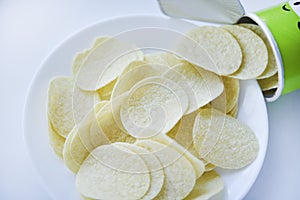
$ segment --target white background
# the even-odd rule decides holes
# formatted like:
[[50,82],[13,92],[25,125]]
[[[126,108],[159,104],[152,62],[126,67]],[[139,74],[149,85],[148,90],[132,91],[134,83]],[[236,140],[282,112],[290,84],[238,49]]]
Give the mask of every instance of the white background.
[[[22,121],[23,117],[24,104],[31,81],[43,60],[51,51],[57,45],[72,33],[88,25],[104,19],[110,17],[132,14],[161,14],[156,0],[43,0],[0,0],[0,111],[0,200],[13,200],[17,199],[46,200],[50,198],[43,188],[28,155],[24,138]],[[255,184],[245,199],[253,199],[260,200],[298,199],[300,195],[300,117],[300,90],[279,98],[276,102],[267,104],[268,110],[270,131],[268,152],[261,172]],[[259,10],[281,2],[280,0],[243,0],[243,4],[247,11]]]

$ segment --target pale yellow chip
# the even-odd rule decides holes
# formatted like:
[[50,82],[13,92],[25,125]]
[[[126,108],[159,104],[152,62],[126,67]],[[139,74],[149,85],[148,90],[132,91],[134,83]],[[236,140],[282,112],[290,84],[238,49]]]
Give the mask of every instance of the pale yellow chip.
[[224,186],[224,183],[222,179],[217,172],[213,171],[211,171],[204,173],[198,180],[197,178],[196,184],[193,190],[186,198],[186,200],[206,200],[211,198],[223,190]]
[[278,87],[278,73],[274,74],[273,76],[263,79],[259,79],[258,82],[262,90],[262,91],[266,91],[272,89],[274,89]]
[[106,144],[108,144],[116,142],[127,142],[131,143],[135,142],[135,138],[122,131],[122,130],[117,124],[112,112],[112,107],[110,103],[107,103],[97,114],[97,120],[94,120],[90,128],[90,138],[93,145],[95,147]]
[[265,70],[257,79],[262,79],[267,78],[274,75],[278,70],[275,57],[273,51],[267,38],[264,32],[260,27],[260,26],[253,24],[238,24],[241,26],[247,28],[251,30],[259,36],[264,42],[267,48],[268,52],[268,62],[267,66]]
[[120,76],[122,76],[126,74],[128,72],[134,69],[141,67],[145,65],[146,65],[148,64],[144,61],[143,61],[137,60],[139,61],[133,61],[125,68]]
[[102,145],[91,152],[91,153],[82,164],[76,176],[76,187],[81,194],[87,197],[97,199],[117,199],[124,200],[141,199],[147,192],[150,185],[150,177],[149,173],[142,173],[148,170],[146,165],[142,158],[139,155],[132,152],[124,151],[114,145]]
[[130,90],[136,83],[150,77],[155,76],[159,76],[165,72],[169,69],[168,67],[161,65],[147,64],[143,64],[134,67],[126,73],[122,74],[120,78],[118,80],[112,93],[112,97],[110,98],[114,99]]
[[226,113],[232,110],[237,103],[238,102],[240,86],[239,85],[239,80],[237,79],[232,78],[223,76],[222,78],[224,86],[224,90],[220,96],[219,96],[211,102],[212,107],[217,109]]
[[184,90],[176,83],[162,77],[156,76],[158,77],[150,77],[139,82],[132,88],[128,95],[128,98],[121,106],[120,114],[123,125],[127,132],[133,136],[139,138],[149,138],[161,132],[166,133],[178,122],[187,109],[188,103],[188,98]]
[[71,141],[68,147],[70,152],[69,153],[73,161],[74,162],[70,162],[75,166],[73,166],[68,169],[71,169],[76,174],[79,169],[79,168],[85,159],[89,154],[90,153],[83,143],[78,133],[78,131],[76,131],[71,139]]
[[65,164],[72,172],[76,174],[79,169],[80,165],[76,162],[74,160],[71,154],[70,147],[71,142],[73,138],[77,133],[77,129],[74,127],[67,137],[64,145],[63,152],[63,159]]
[[236,118],[238,113],[239,108],[238,101],[233,108],[232,107],[232,111],[231,109],[227,114],[235,118]]
[[238,42],[241,48],[243,56],[242,58],[242,62],[240,67],[237,71],[229,76],[240,79],[253,79],[261,75],[265,70],[267,66],[268,62],[268,51],[266,46],[262,39],[256,34],[252,31],[246,28],[236,25],[230,25],[224,26],[222,28],[232,34]]
[[138,140],[135,144],[144,148],[155,154],[161,162],[162,166],[164,167],[164,171],[166,180],[161,191],[156,198],[157,199],[171,200],[178,199],[182,199],[186,197],[192,190],[195,184],[196,178],[196,174],[193,167],[189,161],[183,156],[174,149],[160,143],[150,140]]
[[196,150],[195,149],[193,142],[193,128],[195,119],[198,113],[198,111],[194,111],[194,112],[184,116],[181,119],[166,135],[173,139],[180,145],[184,148],[186,149],[195,156],[197,157],[199,156]]
[[187,33],[188,34],[179,41],[175,49],[176,53],[195,65],[202,67],[217,74],[222,75],[226,75],[231,74],[238,70],[240,66],[242,59],[242,54],[241,49],[238,43],[233,36],[226,31],[217,27],[209,26],[201,26]]
[[133,144],[123,143],[118,142],[113,144],[117,146],[125,148],[137,154],[142,158],[146,165],[149,171],[146,173],[150,173],[150,176],[151,180],[149,189],[147,192],[141,199],[147,200],[148,199],[153,199],[158,195],[161,190],[163,186],[165,177],[163,168],[160,162],[156,156],[152,153],[144,148],[137,146]]
[[72,71],[73,75],[76,75],[80,69],[80,67],[84,61],[87,57],[90,52],[98,45],[102,43],[106,40],[110,38],[106,37],[98,37],[100,38],[96,38],[95,42],[94,40],[93,46],[89,49],[86,50],[82,52],[77,53],[74,58],[73,60],[72,67]]
[[65,143],[63,151],[63,158],[66,165],[69,169],[75,173],[77,173],[78,170],[80,166],[89,153],[91,151],[95,148],[91,142],[91,140],[89,132],[91,124],[96,117],[96,113],[107,103],[105,102],[101,102],[97,104],[96,104],[94,108],[90,111],[78,125],[78,126],[74,127],[71,132],[68,136]]
[[208,163],[205,165],[205,172],[211,171],[215,169],[216,167],[214,164]]
[[[108,104],[108,101],[102,101],[98,103],[94,106],[94,107],[83,119],[76,127],[78,131],[78,137],[79,137],[81,142],[88,151],[92,151],[95,147],[93,144],[92,139],[90,136],[90,128],[92,124],[96,119],[97,114],[102,108]],[[76,152],[76,149],[73,150]]]
[[101,100],[108,100],[108,102],[111,98],[111,95],[115,85],[117,81],[117,79],[114,80],[98,90],[97,91],[98,95],[99,95]]
[[48,122],[49,138],[50,144],[53,150],[58,157],[62,158],[63,156],[63,149],[65,141],[65,138],[58,134],[54,129],[51,123],[52,122]]
[[132,61],[139,60],[143,60],[143,54],[141,50],[137,50],[135,46],[119,39],[114,38],[110,38],[98,45],[89,53],[87,57],[81,65],[77,78],[78,79],[77,84],[82,90],[95,91],[105,86],[117,78],[122,72]]
[[61,136],[66,138],[69,133],[73,128],[76,125],[80,122],[83,118],[99,100],[99,99],[95,92],[89,92],[83,91],[74,85],[74,81],[73,78],[67,77],[57,77],[51,81],[49,85],[48,96],[48,117],[54,128],[57,132]]
[[68,77],[57,77],[50,82],[48,92],[48,117],[53,127],[57,132],[60,135],[65,138],[69,133],[71,131],[75,124],[74,123],[72,103],[73,87],[74,83],[72,78]]
[[82,195],[80,195],[83,200],[95,200],[93,198],[85,197],[85,196],[81,194]]
[[209,108],[205,108],[201,109],[197,116],[196,116],[193,128],[193,138],[194,146],[198,153],[201,158],[203,158],[212,150],[214,146],[218,141],[223,127],[225,123],[226,114],[218,114],[222,112],[217,110],[210,107]]
[[159,135],[157,136],[152,138],[153,140],[165,145],[166,145],[174,149],[179,153],[185,157],[192,165],[194,169],[196,174],[196,178],[199,178],[203,173],[205,169],[204,163],[199,159],[182,146],[172,139],[165,135]]
[[[78,126],[87,114],[91,112],[91,110],[96,109],[94,112],[95,114],[98,109],[94,106],[97,105],[100,101],[100,99],[97,93],[93,91],[84,91],[79,88],[76,86],[74,86],[73,91],[72,104],[73,114],[74,118],[75,126]],[[100,106],[101,107],[104,105]]]
[[[207,104],[221,94],[224,88],[222,81],[217,75],[213,73],[203,69],[199,67],[195,67],[191,64],[187,62],[182,62],[184,63],[173,66],[172,69],[168,70],[163,76],[175,82],[183,87],[189,99],[189,107],[185,114],[188,114]],[[174,73],[175,70],[178,73]]]
[[180,64],[183,62],[177,56],[171,53],[163,52],[158,53],[146,54],[144,57],[144,61],[147,63],[152,64],[163,65],[171,68],[172,67],[178,64]]
[[[213,147],[203,158],[209,162],[217,166],[222,168],[233,169],[238,169],[243,167],[251,163],[256,157],[258,153],[259,147],[258,141],[255,134],[248,126],[236,119],[219,111],[213,109],[213,110],[206,109],[201,111],[200,118],[200,127],[205,127],[209,129],[206,133],[203,141],[202,146],[206,145],[206,141],[207,142],[213,141]],[[215,140],[211,140],[210,137],[214,137],[219,138],[215,144]],[[220,124],[213,122],[218,122],[219,120],[223,122]],[[203,118],[207,116],[210,116],[210,118]]]

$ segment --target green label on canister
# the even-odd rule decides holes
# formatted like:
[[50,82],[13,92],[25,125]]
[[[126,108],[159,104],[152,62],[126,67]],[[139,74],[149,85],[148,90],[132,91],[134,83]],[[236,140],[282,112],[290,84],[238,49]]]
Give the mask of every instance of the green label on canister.
[[261,11],[256,13],[265,23],[268,27],[274,38],[276,42],[280,52],[283,64],[284,70],[284,86],[282,94],[288,93],[300,88],[300,1],[293,0],[282,4],[278,6]]

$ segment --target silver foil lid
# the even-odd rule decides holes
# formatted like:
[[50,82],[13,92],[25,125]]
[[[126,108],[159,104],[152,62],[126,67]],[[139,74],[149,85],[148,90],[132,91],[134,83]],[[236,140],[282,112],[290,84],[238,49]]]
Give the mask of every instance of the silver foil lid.
[[237,22],[245,13],[245,11],[239,0],[158,0],[162,12],[169,16],[179,18],[208,22],[219,23],[232,24]]

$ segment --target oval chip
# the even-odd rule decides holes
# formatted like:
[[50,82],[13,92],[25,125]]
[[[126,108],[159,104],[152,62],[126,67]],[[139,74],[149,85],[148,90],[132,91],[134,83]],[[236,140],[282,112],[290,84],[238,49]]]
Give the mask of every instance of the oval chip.
[[201,26],[187,33],[186,36],[181,39],[177,45],[175,51],[176,53],[197,66],[199,66],[220,75],[226,75],[231,74],[238,70],[241,64],[242,60],[242,54],[241,49],[238,43],[233,36],[226,31],[217,27],[209,26]]
[[258,82],[262,90],[262,91],[266,91],[272,89],[274,89],[278,87],[278,73],[274,74],[273,76],[263,79],[259,79]]
[[160,143],[168,146],[174,149],[179,153],[185,157],[192,165],[194,169],[196,174],[196,178],[199,178],[203,173],[205,169],[204,163],[198,158],[190,152],[185,148],[172,139],[165,135],[159,135],[151,139]]
[[150,183],[150,174],[144,172],[148,170],[145,163],[139,155],[132,152],[125,151],[113,145],[103,145],[93,150],[83,163],[76,176],[76,184],[77,188],[81,194],[87,197],[97,199],[108,199],[131,200],[141,199],[148,191]]
[[238,42],[241,48],[243,56],[242,62],[240,68],[229,76],[243,80],[248,79],[253,79],[261,75],[265,70],[267,66],[268,60],[268,51],[266,46],[262,39],[256,34],[252,31],[246,28],[236,25],[230,25],[224,26],[222,28],[232,34]]
[[146,63],[159,65],[163,65],[171,68],[172,67],[178,64],[180,64],[183,62],[177,56],[171,53],[165,52],[161,53],[160,51],[160,53],[156,53],[148,54],[144,56],[144,60]]
[[69,169],[74,173],[76,174],[78,172],[80,165],[75,161],[74,160],[71,154],[70,147],[71,142],[73,138],[77,133],[77,129],[74,127],[67,137],[64,145],[63,152],[63,158],[64,162],[68,169]]
[[112,93],[112,97],[110,98],[114,99],[130,90],[135,84],[147,78],[155,76],[159,76],[165,72],[169,69],[167,66],[162,65],[146,64],[142,64],[138,63],[137,66],[134,67],[126,73],[122,74],[122,75],[118,80]]
[[165,182],[161,191],[155,199],[168,200],[180,200],[186,197],[192,190],[195,184],[196,179],[196,175],[194,169],[189,161],[183,156],[174,149],[160,143],[150,140],[138,140],[135,144],[144,148],[152,152],[157,156],[161,163],[164,168],[165,178],[166,178]]
[[188,114],[192,112],[205,105],[218,96],[222,93],[224,87],[221,79],[215,74],[199,67],[195,67],[191,64],[187,62],[182,63],[174,66],[163,75],[165,77],[175,82],[183,87],[189,99],[189,105],[188,109],[185,114]]
[[160,162],[156,156],[152,153],[144,148],[138,146],[133,144],[123,143],[119,142],[113,144],[117,146],[125,148],[139,155],[144,161],[149,171],[146,173],[150,173],[151,182],[150,183],[150,187],[148,191],[141,199],[147,200],[149,199],[153,199],[158,195],[162,188],[164,183],[164,177],[165,177],[163,168]]
[[225,113],[227,113],[231,111],[237,103],[238,102],[240,86],[239,85],[239,80],[234,78],[226,77],[223,76],[222,78],[224,86],[224,90],[221,95],[214,99],[211,103],[212,107],[224,112]]
[[80,69],[80,68],[82,64],[85,60],[90,52],[95,48],[106,40],[110,38],[106,37],[98,37],[100,38],[96,38],[91,48],[86,50],[82,52],[77,53],[74,58],[73,60],[72,67],[72,71],[73,75],[76,75]]
[[48,122],[49,138],[50,144],[52,148],[56,155],[60,157],[61,158],[63,158],[63,152],[64,144],[66,139],[57,133],[54,129],[50,121]]
[[129,135],[120,128],[117,123],[115,118],[114,117],[112,110],[111,102],[107,102],[101,109],[97,114],[96,119],[92,123],[90,127],[90,139],[94,147],[97,147],[101,145],[108,144],[116,142],[127,142],[131,143],[135,142],[135,138]]
[[262,79],[270,77],[274,75],[278,70],[278,69],[275,57],[271,46],[265,34],[261,28],[260,27],[260,26],[253,24],[240,24],[238,25],[249,29],[258,35],[264,42],[267,48],[268,52],[268,63],[266,68],[263,73],[259,76],[258,75],[257,79]]
[[[200,155],[207,161],[217,166],[222,168],[235,169],[241,168],[247,165],[253,161],[256,157],[258,153],[259,148],[258,141],[255,134],[253,132],[248,126],[238,120],[215,109],[204,109],[200,111],[199,117],[201,119],[198,121],[199,125],[199,131],[204,133],[204,138],[199,146],[200,146]],[[201,153],[202,147],[209,145],[209,150],[205,154]],[[194,140],[195,142],[199,142],[199,140]]]
[[139,82],[132,88],[128,95],[128,99],[121,105],[120,115],[124,127],[128,133],[137,138],[149,138],[161,132],[166,133],[176,124],[185,112],[188,106],[188,99],[184,90],[177,84],[167,79],[157,76],[159,77],[150,77]]
[[197,178],[196,184],[193,190],[186,198],[186,200],[206,200],[211,198],[223,190],[224,186],[224,183],[222,179],[217,172],[213,171],[211,171],[204,173],[198,180]]
[[84,90],[91,91],[95,91],[103,87],[111,82],[117,78],[122,72],[132,61],[139,60],[143,60],[143,53],[139,50],[133,45],[119,39],[113,38],[109,38],[98,45],[89,53],[87,57],[81,65],[80,70],[77,77],[78,81],[77,82],[78,87]]
[[57,133],[66,138],[69,133],[73,128],[76,124],[80,123],[86,114],[93,108],[95,104],[99,102],[98,96],[95,92],[91,92],[83,91],[79,88],[75,86],[74,78],[69,77],[57,77],[51,81],[49,85],[48,96],[48,117]]
[[48,117],[53,127],[57,132],[60,135],[65,138],[66,138],[69,133],[75,125],[74,121],[72,103],[72,99],[74,82],[71,77],[56,77],[50,82],[48,92]]

